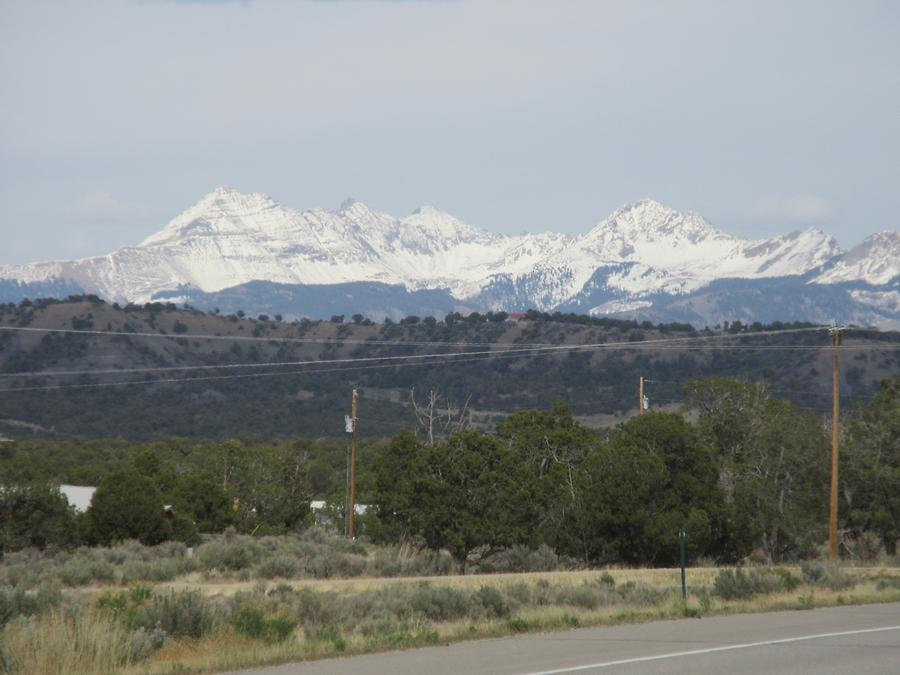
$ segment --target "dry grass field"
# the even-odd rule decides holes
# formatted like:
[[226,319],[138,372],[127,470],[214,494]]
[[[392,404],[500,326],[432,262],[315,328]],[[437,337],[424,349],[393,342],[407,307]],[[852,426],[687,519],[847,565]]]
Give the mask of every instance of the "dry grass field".
[[834,605],[900,601],[900,568],[893,566],[834,566],[823,563],[806,563],[802,566],[729,568],[701,567],[687,569],[687,601],[682,601],[679,569],[606,569],[450,576],[241,579],[232,574],[218,575],[193,571],[159,583],[114,582],[62,589],[62,599],[43,611],[7,621],[2,633],[2,671],[29,674],[53,672],[92,673],[204,673],[274,663],[446,643],[525,632],[733,613],[809,608]]

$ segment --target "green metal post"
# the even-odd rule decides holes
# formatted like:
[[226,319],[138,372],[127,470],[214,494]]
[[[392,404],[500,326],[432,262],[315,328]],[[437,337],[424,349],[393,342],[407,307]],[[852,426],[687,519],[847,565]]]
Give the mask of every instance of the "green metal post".
[[680,561],[681,567],[681,588],[683,601],[686,601],[686,576],[685,572],[686,560],[686,534],[684,528],[680,528],[679,533]]

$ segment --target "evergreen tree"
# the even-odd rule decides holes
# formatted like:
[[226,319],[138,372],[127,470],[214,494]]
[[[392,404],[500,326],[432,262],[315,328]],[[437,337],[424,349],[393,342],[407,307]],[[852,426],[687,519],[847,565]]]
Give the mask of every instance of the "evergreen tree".
[[155,544],[165,539],[166,529],[162,497],[151,480],[132,469],[112,472],[101,482],[93,496],[88,513],[92,538],[99,544],[106,545],[127,539],[137,539],[146,544]]
[[861,408],[848,425],[842,464],[843,484],[841,509],[845,525],[853,536],[860,538],[865,531],[875,534],[888,554],[896,556],[900,530],[900,378],[883,381],[880,393],[867,405]]

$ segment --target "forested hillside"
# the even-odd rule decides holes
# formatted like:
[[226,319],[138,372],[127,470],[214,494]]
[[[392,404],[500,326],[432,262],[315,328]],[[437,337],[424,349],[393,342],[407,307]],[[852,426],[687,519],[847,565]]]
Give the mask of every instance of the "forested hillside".
[[[636,413],[639,377],[650,379],[645,388],[652,410],[675,410],[684,402],[684,382],[709,375],[766,382],[772,393],[813,412],[830,413],[831,351],[827,330],[797,324],[727,325],[701,331],[684,324],[657,325],[573,315],[529,313],[526,319],[512,322],[505,314],[449,315],[444,321],[415,317],[375,324],[359,315],[323,321],[284,322],[269,316],[221,315],[161,304],[120,307],[86,295],[61,301],[49,300],[0,305],[0,409],[0,434],[10,437],[120,436],[139,440],[168,436],[219,438],[244,434],[262,436],[342,436],[352,387],[360,388],[360,432],[367,436],[386,436],[417,423],[410,392],[413,388],[421,413],[431,392],[441,394],[435,409],[446,425],[447,420],[489,430],[509,414],[565,401],[579,420],[596,429],[621,421]],[[844,333],[841,394],[846,409],[871,398],[883,378],[900,373],[900,333],[855,329]]]

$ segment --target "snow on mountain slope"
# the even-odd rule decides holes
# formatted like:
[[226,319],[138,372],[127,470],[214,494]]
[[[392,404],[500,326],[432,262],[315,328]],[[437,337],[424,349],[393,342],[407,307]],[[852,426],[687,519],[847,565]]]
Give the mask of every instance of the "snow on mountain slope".
[[145,302],[158,292],[188,286],[205,291],[216,291],[255,280],[294,284],[330,284],[354,281],[374,281],[403,284],[412,289],[445,287],[454,290],[476,283],[498,266],[521,271],[569,242],[564,235],[528,235],[508,237],[479,230],[433,207],[423,207],[401,220],[375,210],[349,199],[336,212],[317,209],[300,212],[285,207],[263,194],[244,194],[223,186],[210,193],[136,247],[126,247],[106,256],[67,262],[53,262],[0,268],[0,277],[32,282],[58,278],[69,278],[88,290],[113,300]]
[[659,292],[678,294],[692,291],[715,279],[727,277],[758,278],[806,273],[842,252],[834,239],[815,229],[792,233],[764,241],[745,240],[718,231],[697,214],[691,212],[683,213],[670,209],[653,200],[643,200],[618,210],[559,253],[541,262],[536,271],[561,280],[562,284],[551,293],[550,305],[563,302],[581,290],[599,266],[635,263],[620,273],[611,274],[607,282],[609,286],[637,295]]
[[843,282],[862,281],[872,285],[886,284],[900,274],[900,232],[886,230],[871,235],[841,258],[835,265],[814,279],[813,283],[833,284]]
[[[645,296],[661,293],[682,295],[721,278],[755,279],[805,274],[842,254],[834,239],[813,228],[760,241],[745,240],[719,231],[694,212],[680,213],[649,199],[621,208],[579,238],[553,233],[506,236],[481,230],[429,205],[399,219],[350,199],[334,212],[317,208],[301,212],[284,206],[262,193],[246,194],[224,187],[214,190],[139,245],[120,249],[108,255],[74,261],[0,267],[0,278],[32,283],[63,279],[110,300],[146,302],[156,294],[187,287],[210,293],[258,280],[300,285],[378,282],[403,285],[409,290],[446,289],[457,299],[479,298],[496,309],[526,304],[547,310],[578,297],[597,297],[596,307],[607,301],[634,302]],[[869,239],[821,275],[824,284],[850,279],[876,280],[897,275],[899,234],[886,231]]]

